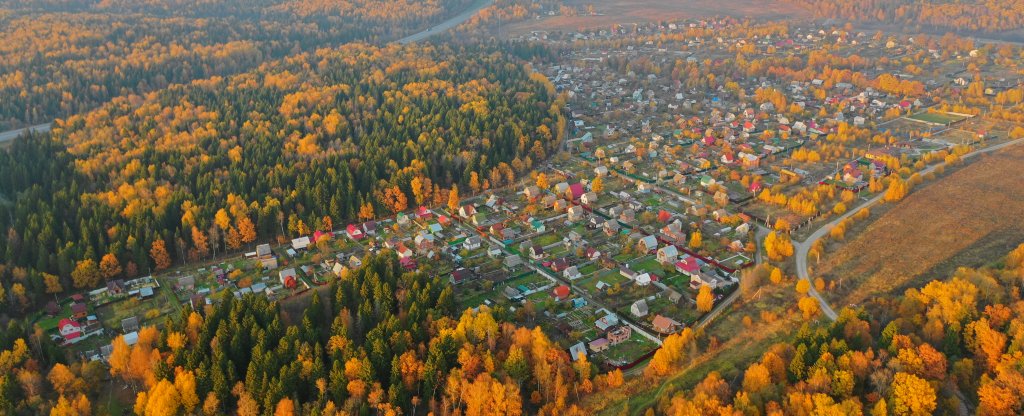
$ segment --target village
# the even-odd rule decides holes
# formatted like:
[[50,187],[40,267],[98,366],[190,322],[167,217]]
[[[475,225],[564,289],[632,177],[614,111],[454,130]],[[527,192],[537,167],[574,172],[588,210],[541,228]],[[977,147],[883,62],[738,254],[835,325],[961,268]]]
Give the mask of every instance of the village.
[[[1014,125],[978,116],[981,110],[966,104],[956,108],[941,107],[939,97],[970,94],[975,85],[985,85],[980,94],[991,97],[1020,84],[1014,73],[993,64],[991,47],[952,55],[904,37],[873,35],[813,27],[764,30],[760,35],[726,38],[730,22],[697,21],[576,33],[531,33],[521,40],[546,43],[563,51],[557,63],[537,69],[568,97],[566,138],[562,151],[514,187],[484,190],[447,207],[420,207],[390,218],[342,224],[277,245],[259,244],[250,252],[200,267],[180,267],[170,273],[128,281],[111,281],[103,288],[52,302],[39,326],[89,360],[109,357],[111,337],[124,333],[127,343],[141,326],[178,316],[183,308],[204,312],[226,292],[238,298],[249,294],[283,300],[344,277],[370,253],[391,249],[406,270],[448,277],[462,310],[487,307],[500,318],[540,328],[577,358],[582,354],[605,368],[628,368],[650,357],[667,335],[701,324],[717,310],[699,306],[698,297],[711,293],[714,308],[728,307],[746,269],[762,261],[762,239],[771,230],[790,234],[856,207],[857,203],[885,191],[881,181],[894,173],[904,176],[971,147],[1005,142]],[[770,65],[821,67],[832,79],[807,73],[761,76]],[[751,68],[736,68],[738,54]]]

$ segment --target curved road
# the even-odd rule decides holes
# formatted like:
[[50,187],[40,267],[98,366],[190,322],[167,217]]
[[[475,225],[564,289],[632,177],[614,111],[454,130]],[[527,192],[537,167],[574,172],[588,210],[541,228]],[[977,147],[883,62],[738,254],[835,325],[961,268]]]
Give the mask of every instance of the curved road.
[[482,9],[492,4],[494,0],[478,0],[466,10],[459,14],[443,22],[433,26],[426,30],[406,37],[395,41],[402,44],[417,42],[446,31],[462,23],[470,18]]
[[14,140],[16,138],[30,131],[38,133],[45,133],[49,131],[52,123],[47,123],[19,129],[12,130],[0,133],[0,143],[3,143]]
[[[807,257],[810,247],[839,223],[853,215],[861,209],[875,205],[883,199],[884,192],[872,198],[858,207],[849,210],[844,214],[823,225],[802,242],[793,242],[796,255],[796,266],[799,278],[807,281],[811,284],[808,294],[813,297],[819,302],[821,309],[830,320],[835,321],[838,316],[836,312],[820,294],[810,282],[807,263]],[[981,154],[993,152],[1010,146],[1022,143],[1024,139],[1018,139],[975,151],[963,155],[962,159],[970,158]],[[944,162],[926,168],[919,173],[923,175],[932,172],[940,166],[946,166]]]

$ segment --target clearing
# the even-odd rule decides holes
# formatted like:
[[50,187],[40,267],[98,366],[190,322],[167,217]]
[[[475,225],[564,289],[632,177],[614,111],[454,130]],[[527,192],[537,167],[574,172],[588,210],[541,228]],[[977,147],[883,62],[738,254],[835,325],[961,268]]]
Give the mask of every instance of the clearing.
[[836,251],[825,256],[820,264],[812,265],[812,277],[821,276],[828,281],[842,279],[842,286],[826,293],[834,305],[859,304],[878,294],[901,292],[907,288],[921,286],[928,280],[948,277],[958,266],[973,267],[984,266],[1000,258],[1024,240],[1024,186],[1024,147],[1015,146],[987,156],[911,194],[903,201],[892,207]]
[[[614,24],[626,24],[673,21],[694,18],[722,16],[768,18],[790,18],[810,15],[805,11],[790,5],[778,3],[766,8],[763,1],[749,0],[678,0],[674,1],[660,0],[567,0],[564,4],[580,9],[580,16],[546,16],[537,20],[529,20],[511,25],[507,29],[512,33],[527,33],[533,31],[571,31],[583,28],[610,27]],[[595,15],[585,15],[586,5],[593,5]]]

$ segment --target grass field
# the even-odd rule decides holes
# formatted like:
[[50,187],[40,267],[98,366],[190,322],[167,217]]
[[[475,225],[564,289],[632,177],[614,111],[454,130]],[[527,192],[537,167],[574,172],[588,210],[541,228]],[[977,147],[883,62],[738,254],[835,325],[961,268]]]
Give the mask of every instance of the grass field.
[[[581,16],[553,16],[516,23],[505,29],[514,34],[525,33],[536,30],[550,31],[559,30],[576,30],[580,28],[606,28],[613,24],[625,24],[672,21],[693,18],[729,15],[738,17],[790,18],[810,14],[797,7],[777,2],[766,8],[763,1],[751,0],[677,0],[673,1],[659,0],[568,0],[564,4],[581,9]],[[596,16],[584,15],[583,11],[587,5],[593,5]]]
[[909,119],[931,123],[947,125],[954,122],[966,119],[967,117],[944,113],[923,112],[915,115],[908,116]]
[[1024,169],[1024,148],[1017,146],[986,156],[934,183],[916,191],[881,215],[856,236],[848,236],[848,241],[835,252],[825,255],[819,265],[812,264],[812,276],[821,276],[828,280],[842,279],[842,287],[827,294],[835,305],[859,304],[876,295],[902,291],[911,286],[920,286],[929,280],[947,278],[957,266],[976,267],[986,265],[1001,257],[1024,240],[1024,189],[1020,172]]

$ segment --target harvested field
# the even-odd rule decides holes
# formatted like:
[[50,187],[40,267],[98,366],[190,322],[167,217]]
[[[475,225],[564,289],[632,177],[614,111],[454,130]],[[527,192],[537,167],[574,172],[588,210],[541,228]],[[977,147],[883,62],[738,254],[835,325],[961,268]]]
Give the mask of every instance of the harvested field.
[[812,276],[822,276],[828,281],[842,279],[842,287],[826,294],[836,305],[859,304],[876,295],[895,292],[900,293],[907,288],[920,286],[930,280],[948,277],[958,266],[975,267],[990,264],[1024,241],[1024,147],[1015,146],[982,158],[942,179],[915,192],[889,210],[833,253],[825,255],[819,265],[813,265]]
[[567,31],[585,28],[609,27],[613,24],[625,24],[655,22],[663,22],[693,18],[726,16],[774,19],[798,17],[807,13],[790,5],[782,4],[774,4],[765,8],[765,2],[753,0],[589,0],[567,0],[566,5],[578,7],[582,10],[588,5],[593,4],[597,16],[546,16],[539,20],[530,20],[511,25],[508,29],[511,33],[525,33],[536,30],[549,31],[562,30]]

